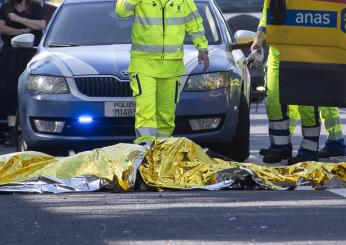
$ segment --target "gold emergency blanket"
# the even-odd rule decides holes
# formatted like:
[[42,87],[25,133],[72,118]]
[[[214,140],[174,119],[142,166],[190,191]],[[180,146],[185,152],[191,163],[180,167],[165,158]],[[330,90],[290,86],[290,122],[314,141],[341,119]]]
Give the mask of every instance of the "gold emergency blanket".
[[143,147],[137,145],[125,144],[120,144],[112,146],[85,152],[73,156],[62,158],[56,158],[42,153],[32,152],[17,153],[0,156],[0,191],[17,191],[21,192],[22,188],[26,192],[52,192],[54,193],[76,191],[90,191],[97,190],[105,186],[108,186],[116,190],[128,191],[134,187],[136,175],[136,171],[143,158]]
[[129,144],[119,144],[112,146],[81,153],[73,156],[62,158],[57,158],[41,153],[33,152],[17,153],[0,156],[0,191],[15,192],[46,192],[53,193],[87,191],[93,191],[106,188],[116,191],[131,191],[135,186],[137,169],[142,177],[137,179],[137,183],[141,181],[155,190],[176,189],[205,189],[209,190],[230,189],[292,189],[300,185],[311,185],[316,189],[346,187],[346,163],[328,163],[306,162],[287,167],[274,167],[245,163],[228,162],[218,159],[211,159],[200,146],[185,138],[171,138],[163,140],[157,140],[151,149],[147,150],[141,146]]
[[346,186],[346,163],[331,163],[309,162],[301,163],[287,167],[274,167],[245,163],[228,162],[218,159],[210,159],[200,146],[184,138],[171,138],[167,140],[158,140],[147,155],[146,160],[140,166],[140,172],[145,183],[151,186],[161,188],[187,189],[203,187],[205,189],[209,189],[207,186],[212,185],[210,189],[215,189],[213,185],[236,189],[271,189],[294,188],[300,185],[309,184],[317,189],[325,187],[341,187]]

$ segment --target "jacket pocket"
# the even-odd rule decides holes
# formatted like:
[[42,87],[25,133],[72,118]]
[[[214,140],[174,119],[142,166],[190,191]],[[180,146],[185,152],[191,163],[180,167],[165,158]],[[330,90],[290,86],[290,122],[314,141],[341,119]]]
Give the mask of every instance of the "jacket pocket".
[[157,16],[158,13],[161,13],[160,8],[160,4],[156,3],[156,1],[150,0],[142,0],[138,1],[138,12],[138,16],[143,16],[152,17]]
[[177,103],[179,102],[180,98],[180,81],[178,80],[176,81],[175,92],[175,97],[174,102]]
[[[185,15],[185,1],[168,1],[166,5],[166,13],[167,17],[171,17],[176,18],[176,17],[183,18]],[[181,24],[183,24],[182,22]]]
[[142,89],[140,81],[138,74],[133,74],[132,76],[131,74],[130,85],[132,90],[133,96],[134,97],[140,96],[142,93]]

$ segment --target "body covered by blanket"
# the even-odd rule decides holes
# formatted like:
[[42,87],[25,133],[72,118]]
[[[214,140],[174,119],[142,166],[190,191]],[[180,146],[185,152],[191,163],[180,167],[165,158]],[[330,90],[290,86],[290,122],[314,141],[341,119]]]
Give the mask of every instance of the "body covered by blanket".
[[172,189],[197,189],[217,190],[226,188],[231,189],[281,189],[294,188],[299,185],[307,184],[312,185],[317,189],[342,187],[346,187],[346,163],[332,163],[306,162],[287,167],[271,167],[247,163],[228,162],[218,159],[211,159],[200,146],[185,138],[170,138],[157,140],[151,149],[147,151],[144,147],[132,144],[120,144],[81,153],[73,156],[62,158],[56,158],[42,153],[32,152],[15,153],[0,156],[0,191],[15,192],[47,192],[54,193],[84,191],[93,191],[105,188],[118,191],[130,191],[135,187],[136,175],[138,169],[143,182],[157,190]]

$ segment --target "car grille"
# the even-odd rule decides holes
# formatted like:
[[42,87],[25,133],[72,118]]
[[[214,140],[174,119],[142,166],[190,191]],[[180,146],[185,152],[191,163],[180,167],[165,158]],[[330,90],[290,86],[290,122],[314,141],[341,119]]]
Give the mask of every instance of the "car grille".
[[130,87],[130,82],[122,82],[118,81],[115,77],[109,77],[76,77],[74,78],[77,88],[79,92],[87,96],[92,97],[132,97],[132,91]]

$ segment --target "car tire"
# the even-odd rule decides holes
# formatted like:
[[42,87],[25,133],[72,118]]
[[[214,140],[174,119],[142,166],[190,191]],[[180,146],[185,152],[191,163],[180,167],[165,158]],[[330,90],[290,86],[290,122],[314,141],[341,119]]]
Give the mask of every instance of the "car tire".
[[19,110],[17,110],[16,115],[16,122],[15,126],[16,130],[16,144],[15,148],[17,152],[21,152],[28,151],[30,150],[28,146],[23,138],[21,133],[20,120]]
[[33,151],[40,152],[54,156],[67,156],[68,154],[68,150],[64,148],[61,148],[51,149],[55,147],[50,148],[38,147],[33,147],[27,144],[27,143],[22,135],[21,130],[20,132],[19,122],[16,127],[17,129],[17,136],[16,151],[18,152]]
[[20,133],[18,133],[17,136],[17,138],[16,151],[19,152],[29,151],[30,150],[25,141]]
[[228,157],[237,162],[242,162],[246,160],[249,156],[249,149],[250,127],[250,111],[246,96],[243,93],[240,98],[239,109],[238,120],[236,130],[233,139],[232,143],[220,145],[218,152]]
[[[23,137],[20,130],[18,130],[17,131],[17,137],[16,150],[17,152],[34,151],[39,151],[39,149],[34,148],[28,145],[24,138]],[[18,127],[16,128],[18,129]]]
[[50,148],[38,147],[33,147],[28,145],[21,134],[19,132],[18,134],[17,141],[17,145],[16,150],[19,152],[32,151],[41,152],[49,155],[62,157],[67,156],[68,156],[69,153],[67,149],[63,148],[51,149],[55,147]]

